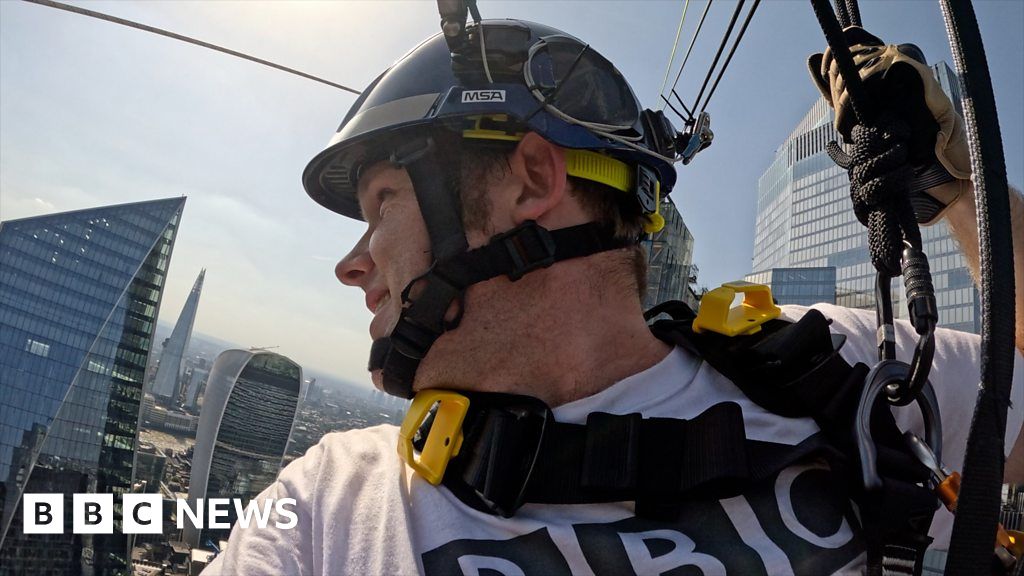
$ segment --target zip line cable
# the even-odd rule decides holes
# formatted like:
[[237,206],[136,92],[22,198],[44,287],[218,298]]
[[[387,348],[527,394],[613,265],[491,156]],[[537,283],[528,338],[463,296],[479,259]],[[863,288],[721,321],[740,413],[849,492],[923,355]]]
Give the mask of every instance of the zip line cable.
[[712,76],[727,42],[731,34],[745,0],[739,0],[733,14],[728,27],[713,61],[710,67],[697,97],[694,102],[692,109],[696,109]]
[[669,60],[667,64],[663,82],[659,91],[659,94],[663,94],[666,86],[668,77],[670,73],[675,56],[681,34],[683,29],[687,11],[688,10],[689,0],[685,0],[681,18],[677,30],[675,38],[671,51]]
[[[712,0],[708,0],[697,27],[692,38],[689,46],[672,85],[672,93],[675,94],[675,87],[676,87],[696,41],[712,3]],[[679,102],[685,107],[680,97]]]
[[62,3],[51,0],[22,0],[24,1],[98,19],[170,38],[237,57],[311,80],[358,95],[360,91],[314,76],[310,74],[236,51],[186,36],[151,26],[83,8]]
[[753,16],[759,5],[761,0],[755,0],[753,5],[747,16],[729,53],[708,95],[700,109],[701,113],[705,110],[731,61],[732,58]]

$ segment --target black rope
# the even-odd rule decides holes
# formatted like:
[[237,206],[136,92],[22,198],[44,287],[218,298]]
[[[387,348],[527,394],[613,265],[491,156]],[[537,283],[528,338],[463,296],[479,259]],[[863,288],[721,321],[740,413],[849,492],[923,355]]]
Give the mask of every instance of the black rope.
[[729,53],[710,91],[701,108],[702,113],[705,110],[731,61],[732,58],[752,18],[760,3],[760,0],[755,0],[753,5],[747,16]]
[[693,118],[693,117],[686,108],[683,104],[684,111],[685,109],[689,115],[688,117],[679,112],[672,104],[670,100],[663,95],[659,96],[671,110],[680,117],[681,120],[686,121]]
[[745,0],[739,0],[730,21],[727,29],[724,35],[711,65],[708,70],[707,74],[692,108],[697,110],[697,104],[699,104],[712,76],[737,20]]
[[851,25],[850,16],[845,3],[844,0],[836,0],[836,15],[840,24],[844,29]]
[[[708,0],[692,39],[682,62],[672,85],[671,92],[674,92],[686,64],[694,46],[710,8],[713,0]],[[680,103],[682,102],[680,98]]]
[[162,29],[72,5],[65,4],[51,0],[23,0],[28,2],[90,17],[170,38],[223,53],[289,73],[358,95],[360,91],[287,67],[233,50]]
[[[859,8],[857,0],[845,0],[845,5],[849,20],[849,25],[858,26],[862,26]],[[843,3],[843,0],[837,0],[837,4]]]
[[812,6],[833,57],[846,84],[846,89],[857,123],[863,124],[869,120],[867,104],[868,100],[864,92],[864,88],[853,62],[851,53],[846,43],[843,32],[828,0],[811,0]]
[[982,308],[981,387],[973,418],[963,466],[963,478],[946,567],[947,574],[957,575],[978,574],[979,568],[990,566],[1000,505],[1000,490],[1003,479],[1005,427],[1011,389],[1014,358],[1015,287],[1008,187],[998,119],[984,47],[972,5],[966,2],[943,0],[941,4],[954,60],[961,79],[964,97],[964,116],[970,145],[978,220],[979,254],[982,274],[981,299]]
[[675,99],[678,104],[687,112],[688,116],[687,120],[691,122],[695,119],[694,118],[692,111],[687,107],[685,103],[673,87],[671,94]]
[[846,158],[833,158],[848,171],[850,179],[850,192],[855,214],[860,222],[868,228],[869,250],[873,267],[891,277],[902,275],[901,262],[904,240],[916,248],[921,248],[921,235],[906,191],[913,173],[907,162],[910,127],[894,113],[885,113],[880,116],[877,126],[855,125],[851,133],[851,154]]

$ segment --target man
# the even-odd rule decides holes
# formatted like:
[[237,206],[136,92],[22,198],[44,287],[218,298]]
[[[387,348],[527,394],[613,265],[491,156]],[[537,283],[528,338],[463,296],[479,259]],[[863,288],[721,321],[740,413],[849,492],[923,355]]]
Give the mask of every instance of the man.
[[[870,539],[826,447],[818,444],[820,419],[781,416],[761,406],[692,351],[654,337],[639,306],[644,274],[636,237],[659,227],[658,202],[676,180],[672,164],[686,144],[662,116],[642,110],[619,72],[591,48],[555,29],[517,21],[486,21],[481,25],[428,40],[380,76],[353,106],[329,147],[309,164],[303,179],[307,190],[321,205],[368,223],[367,232],[335,269],[341,283],[361,288],[373,313],[371,370],[375,385],[404,398],[420,392],[411,412],[440,402],[429,422],[331,434],[285,470],[261,498],[296,498],[298,523],[294,530],[234,529],[227,549],[208,570],[213,573],[318,574],[620,574],[639,573],[830,574],[862,570]],[[946,465],[960,465],[978,378],[978,338],[939,329],[931,380],[942,411]],[[874,315],[822,305],[817,312],[787,307],[788,319],[827,317],[833,332],[849,337],[839,353],[850,363],[875,363]],[[971,234],[971,186],[955,181],[932,191],[956,229]],[[947,134],[937,158],[955,175],[966,151]],[[909,324],[897,324],[898,357],[909,358],[917,338]],[[932,524],[932,534],[944,548],[952,518],[943,511]],[[1013,409],[1006,430],[1011,442],[1021,428],[1021,409]],[[921,427],[910,410],[898,413],[899,430]],[[828,61],[824,58],[823,87],[836,102]],[[685,491],[661,482],[674,474],[676,485],[695,475]],[[1019,407],[1023,385],[1018,365],[1013,389]],[[421,394],[439,390],[459,391],[451,396]]]

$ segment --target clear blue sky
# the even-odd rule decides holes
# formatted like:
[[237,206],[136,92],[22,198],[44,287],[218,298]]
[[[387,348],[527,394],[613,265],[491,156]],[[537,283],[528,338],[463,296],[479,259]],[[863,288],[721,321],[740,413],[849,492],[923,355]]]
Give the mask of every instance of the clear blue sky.
[[[240,344],[272,346],[307,366],[365,384],[369,315],[357,290],[342,288],[332,277],[333,264],[361,234],[361,226],[322,210],[304,195],[299,180],[304,164],[323,146],[354,99],[352,95],[224,55],[114,25],[21,2],[0,1],[0,218],[7,219],[105,204],[188,194],[188,198],[160,317],[173,323],[200,268],[209,268],[196,330]],[[774,153],[817,96],[807,77],[805,58],[824,44],[807,1],[764,1],[710,106],[716,143],[689,166],[683,167],[673,195],[696,239],[695,256],[703,284],[716,285],[750,272],[756,183]],[[87,7],[207,40],[360,88],[411,47],[438,30],[435,2],[119,2],[83,2]],[[547,23],[587,40],[622,70],[646,106],[654,107],[684,2],[479,1],[484,17],[513,17]],[[1011,184],[1024,182],[1023,2],[989,0],[976,2],[993,76]],[[917,42],[931,60],[951,60],[938,2],[861,2],[865,26],[889,42]],[[688,101],[694,97],[735,4],[730,1],[715,2],[678,88]],[[705,2],[692,0],[681,43],[685,49]]]

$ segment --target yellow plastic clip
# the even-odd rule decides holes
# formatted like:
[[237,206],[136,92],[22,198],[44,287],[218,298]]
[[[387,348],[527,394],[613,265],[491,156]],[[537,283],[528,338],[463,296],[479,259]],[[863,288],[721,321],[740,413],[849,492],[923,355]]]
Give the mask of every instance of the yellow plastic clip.
[[[702,296],[697,316],[692,325],[693,331],[699,333],[706,330],[729,336],[752,334],[761,330],[760,325],[781,315],[781,309],[774,304],[769,286],[741,281],[728,282]],[[744,299],[741,305],[731,308],[736,293],[744,293]]]
[[[450,391],[430,389],[418,392],[413,400],[400,429],[399,436],[398,452],[403,461],[434,486],[440,484],[450,459],[458,454],[463,441],[461,427],[469,405],[469,399],[464,395]],[[422,451],[417,457],[413,444],[413,440],[433,406],[439,403],[434,419]]]
[[660,213],[660,205],[661,201],[660,192],[660,182],[655,182],[655,211],[651,214],[647,214],[647,222],[643,223],[644,233],[653,234],[662,230],[666,223],[664,218]]

